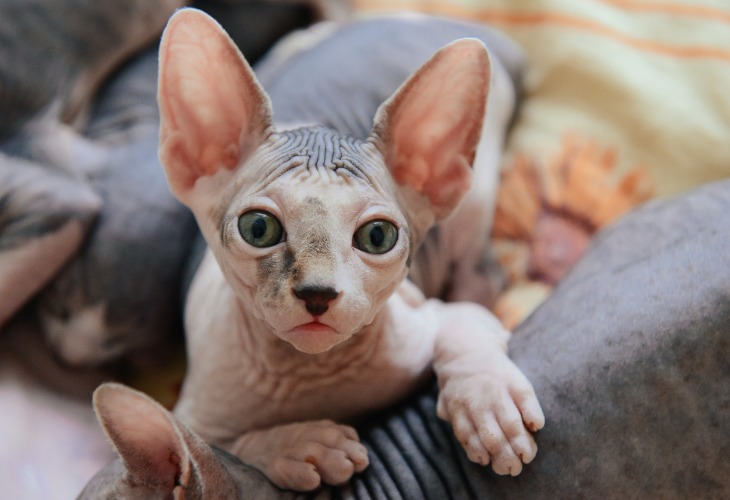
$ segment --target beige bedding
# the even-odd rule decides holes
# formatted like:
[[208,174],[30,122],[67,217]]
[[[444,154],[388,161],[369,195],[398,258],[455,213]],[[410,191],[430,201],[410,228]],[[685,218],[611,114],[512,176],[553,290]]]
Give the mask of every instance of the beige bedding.
[[668,196],[730,175],[730,4],[714,0],[354,0],[358,11],[368,15],[406,9],[485,22],[507,33],[524,47],[528,59],[522,107],[509,139],[494,234],[498,257],[508,270],[509,286],[498,302],[497,311],[507,325],[513,328],[548,295],[554,284],[582,252],[593,233],[650,196]]

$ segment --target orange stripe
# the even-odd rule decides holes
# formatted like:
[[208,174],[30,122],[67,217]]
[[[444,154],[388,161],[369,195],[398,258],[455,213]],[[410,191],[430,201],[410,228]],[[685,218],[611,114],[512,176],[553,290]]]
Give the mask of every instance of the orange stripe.
[[483,10],[478,14],[481,20],[497,24],[503,24],[520,27],[550,24],[567,27],[589,32],[609,38],[631,47],[641,50],[679,58],[700,58],[715,59],[730,63],[730,51],[710,46],[680,46],[664,44],[660,42],[652,40],[632,37],[612,28],[594,21],[564,14],[543,12],[539,13],[511,13]]
[[[417,1],[386,2],[375,0],[356,0],[355,5],[358,10],[370,10],[393,11],[414,10],[434,14],[466,18],[498,25],[505,25],[518,28],[552,25],[575,29],[606,37],[630,47],[667,56],[681,58],[714,59],[730,63],[730,51],[711,46],[685,46],[671,45],[652,40],[633,37],[595,21],[566,14],[551,12],[510,12],[493,9],[472,9],[452,4]],[[622,0],[604,0],[608,2]]]
[[615,7],[621,9],[640,12],[664,13],[674,15],[704,18],[730,24],[730,12],[724,10],[711,7],[685,4],[650,2],[630,0],[595,0]]

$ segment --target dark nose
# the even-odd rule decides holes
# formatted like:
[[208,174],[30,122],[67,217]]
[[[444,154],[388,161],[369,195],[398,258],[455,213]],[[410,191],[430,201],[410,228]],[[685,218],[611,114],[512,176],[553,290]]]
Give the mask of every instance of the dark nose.
[[296,297],[304,301],[307,311],[314,316],[319,316],[325,313],[328,309],[330,302],[340,295],[333,287],[311,286],[301,286],[292,288]]

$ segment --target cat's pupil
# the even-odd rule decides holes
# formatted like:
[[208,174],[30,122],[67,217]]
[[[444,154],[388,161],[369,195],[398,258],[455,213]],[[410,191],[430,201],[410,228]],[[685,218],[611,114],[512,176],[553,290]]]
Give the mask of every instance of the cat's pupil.
[[381,225],[377,225],[372,228],[370,232],[370,239],[372,244],[376,247],[380,247],[384,243],[385,237],[385,233]]
[[254,220],[252,224],[251,231],[252,236],[256,239],[260,239],[266,234],[267,226],[265,219],[263,217],[259,217]]

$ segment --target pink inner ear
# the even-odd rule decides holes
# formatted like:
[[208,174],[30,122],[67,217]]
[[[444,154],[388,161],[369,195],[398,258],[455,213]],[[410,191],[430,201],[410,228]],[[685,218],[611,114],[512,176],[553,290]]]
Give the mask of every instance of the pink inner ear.
[[437,211],[451,210],[470,187],[470,169],[479,139],[485,110],[490,74],[489,60],[484,46],[476,40],[461,40],[451,44],[440,51],[405,83],[384,107],[383,114],[375,119],[385,121],[376,124],[376,130],[385,144],[385,158],[397,183],[411,187],[427,197]]
[[121,457],[128,472],[134,480],[146,484],[162,485],[172,491],[176,483],[187,476],[190,467],[185,446],[167,411],[151,399],[126,387],[111,384],[98,388],[94,397],[95,408],[101,424]]
[[187,9],[179,12],[172,17],[164,33],[160,49],[160,73],[158,97],[162,122],[161,129],[161,156],[172,184],[188,190],[199,177],[213,175],[221,169],[234,169],[260,140],[270,121],[268,101],[244,59],[229,37],[212,18],[199,11]]

